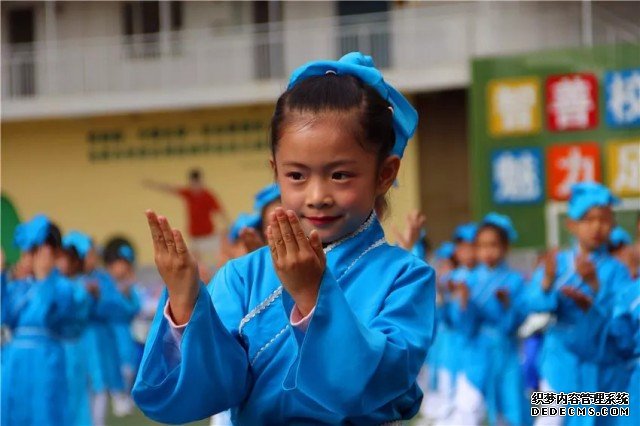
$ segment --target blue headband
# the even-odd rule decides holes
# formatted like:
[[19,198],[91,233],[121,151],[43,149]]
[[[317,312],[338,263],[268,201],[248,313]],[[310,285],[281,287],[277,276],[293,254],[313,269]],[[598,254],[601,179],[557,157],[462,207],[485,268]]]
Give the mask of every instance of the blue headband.
[[629,245],[632,244],[632,239],[628,232],[620,226],[616,226],[611,232],[609,237],[609,241],[612,246],[617,247],[625,245]]
[[47,236],[51,223],[47,216],[42,214],[38,214],[29,221],[22,223],[15,228],[14,235],[14,243],[21,251],[25,252],[41,245],[46,241]]
[[261,214],[262,210],[269,204],[274,201],[280,198],[281,194],[279,186],[274,183],[266,186],[259,191],[255,196],[254,206],[254,210],[257,214]]
[[603,207],[612,206],[617,204],[621,201],[612,194],[608,188],[601,184],[594,182],[582,182],[574,184],[571,188],[571,195],[569,200],[568,213],[569,218],[576,220],[580,219],[591,209],[595,207]]
[[453,240],[459,240],[465,242],[473,242],[475,238],[478,228],[477,224],[473,223],[468,223],[457,226],[454,232]]
[[239,238],[239,235],[242,230],[243,229],[248,227],[257,229],[260,225],[260,218],[259,214],[255,213],[240,213],[232,225],[229,232],[229,237],[233,243]]
[[485,225],[492,225],[504,231],[507,235],[509,242],[512,243],[517,240],[518,235],[515,229],[511,220],[508,216],[499,214],[495,212],[491,212],[486,215],[481,222],[480,226]]
[[436,259],[451,259],[453,256],[455,252],[455,245],[453,242],[447,241],[441,244],[439,248],[435,251],[435,255]]
[[359,52],[352,52],[345,55],[338,61],[324,60],[310,62],[300,67],[293,72],[289,81],[288,90],[307,78],[314,76],[320,76],[330,73],[341,75],[352,75],[373,88],[390,104],[393,110],[393,125],[396,138],[392,153],[402,158],[407,143],[417,128],[418,116],[417,112],[402,94],[384,81],[382,74],[375,66],[372,58]]
[[123,245],[119,247],[117,252],[120,257],[130,263],[134,263],[135,259],[135,255],[132,247],[126,244],[123,244]]
[[67,249],[74,248],[82,260],[84,259],[93,246],[91,239],[88,235],[78,231],[71,231],[66,235],[62,238],[62,244],[63,248]]

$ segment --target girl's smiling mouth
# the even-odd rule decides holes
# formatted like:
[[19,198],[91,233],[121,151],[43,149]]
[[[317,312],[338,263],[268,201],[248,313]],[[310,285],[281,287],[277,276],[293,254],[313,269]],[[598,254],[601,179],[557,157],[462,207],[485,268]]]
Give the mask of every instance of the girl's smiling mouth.
[[341,217],[342,216],[305,216],[303,217],[315,226],[325,226],[333,223]]

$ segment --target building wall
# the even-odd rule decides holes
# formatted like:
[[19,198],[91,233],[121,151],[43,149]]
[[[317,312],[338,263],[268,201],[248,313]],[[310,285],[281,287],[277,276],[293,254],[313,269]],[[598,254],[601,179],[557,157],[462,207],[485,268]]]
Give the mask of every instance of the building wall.
[[419,148],[419,181],[421,208],[427,218],[428,237],[432,243],[436,244],[449,239],[455,226],[472,219],[469,201],[470,184],[467,124],[467,90],[453,90],[421,95],[417,97],[417,107],[421,120],[419,126],[420,139]]
[[[272,110],[272,105],[220,110],[176,111],[168,113],[153,113],[69,120],[5,123],[2,127],[2,191],[12,200],[23,220],[39,212],[48,213],[64,230],[79,229],[88,232],[101,243],[114,234],[123,234],[131,238],[139,251],[142,265],[152,263],[151,246],[144,211],[150,208],[167,216],[175,227],[185,230],[185,210],[179,198],[145,189],[141,183],[144,178],[177,185],[185,183],[188,170],[196,166],[203,170],[206,183],[215,191],[232,216],[251,209],[254,193],[273,179],[268,163],[267,126]],[[400,187],[392,191],[390,217],[386,223],[401,226],[408,210],[418,206],[416,146],[409,146],[400,174]],[[246,123],[262,123],[263,127],[255,131],[231,133],[220,136],[204,136],[202,130],[205,125],[242,127]],[[185,128],[185,137],[148,138],[149,129],[167,129]],[[202,141],[209,141],[212,145],[226,147],[220,152],[177,154],[178,150],[204,146]],[[168,145],[176,152],[170,155],[137,155],[138,149],[159,149],[162,153]],[[120,140],[103,141],[99,139],[119,132],[123,135]],[[109,153],[109,158],[100,157],[104,151]]]

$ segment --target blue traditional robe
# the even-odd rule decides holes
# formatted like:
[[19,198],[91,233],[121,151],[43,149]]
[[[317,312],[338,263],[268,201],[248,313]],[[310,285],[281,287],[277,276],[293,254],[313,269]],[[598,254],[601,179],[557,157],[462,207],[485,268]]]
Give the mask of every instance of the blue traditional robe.
[[[435,295],[434,272],[430,266],[404,250],[387,244],[380,224],[373,214],[356,232],[326,247],[327,265],[320,286],[316,307],[306,333],[290,325],[290,315],[294,302],[282,286],[276,274],[268,247],[227,263],[207,287],[202,286],[189,322],[179,344],[171,337],[170,325],[159,308],[154,320],[133,392],[134,400],[148,417],[160,422],[181,423],[198,419],[232,408],[232,419],[235,424],[332,424],[346,422],[357,424],[376,424],[413,417],[418,411],[423,396],[415,380],[427,354],[434,327]],[[166,296],[159,301],[162,308],[166,301]]]
[[116,333],[113,326],[115,320],[129,316],[131,307],[129,302],[119,293],[115,282],[106,271],[97,268],[84,278],[88,281],[92,280],[98,283],[100,290],[99,298],[91,311],[89,325],[86,335],[86,345],[88,352],[88,359],[91,381],[91,389],[93,393],[109,391],[114,392],[124,392],[124,383],[121,375]]
[[38,281],[31,279],[15,281],[8,284],[6,290],[7,300],[3,301],[3,319],[12,332],[13,338],[7,345],[3,354],[2,375],[2,425],[70,425],[70,416],[67,401],[68,392],[65,355],[63,339],[76,338],[81,330],[78,324],[86,321],[86,307],[88,295],[79,290],[72,282],[60,274],[57,270],[53,270],[45,279]]
[[[595,265],[599,288],[596,294],[576,271],[575,264],[578,247],[558,253],[556,277],[549,291],[544,291],[541,285],[544,275],[544,268],[540,267],[533,275],[531,284],[528,289],[527,304],[531,311],[553,313],[556,321],[550,326],[545,334],[542,350],[540,354],[540,374],[554,392],[595,392],[603,389],[602,377],[620,377],[622,364],[599,364],[596,358],[589,356],[582,356],[571,348],[571,343],[580,337],[580,327],[585,326],[586,317],[574,301],[561,294],[560,289],[564,286],[572,286],[591,297],[606,317],[611,315],[616,297],[630,281],[628,270],[603,248],[590,254],[590,259]],[[596,421],[593,417],[566,417],[566,424],[590,425]]]
[[[466,280],[470,289],[470,296],[466,309],[462,308],[459,302],[453,303],[452,318],[465,337],[461,347],[461,371],[475,388],[481,392],[485,400],[490,424],[496,424],[500,415],[509,425],[524,425],[529,423],[528,407],[526,403],[523,378],[519,360],[517,330],[524,320],[527,312],[523,303],[524,283],[522,276],[503,262],[494,269],[482,264],[475,268]],[[506,307],[497,298],[496,293],[500,288],[508,291],[510,301]]]

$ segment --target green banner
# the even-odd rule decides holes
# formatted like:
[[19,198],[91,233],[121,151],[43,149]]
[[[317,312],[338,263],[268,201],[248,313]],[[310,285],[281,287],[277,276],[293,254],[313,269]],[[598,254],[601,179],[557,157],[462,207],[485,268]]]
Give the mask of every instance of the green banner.
[[596,180],[607,185],[624,200],[617,212],[619,223],[633,234],[640,202],[640,57],[640,43],[533,53],[509,57],[475,59],[472,64],[470,123],[471,133],[471,189],[474,217],[478,219],[491,210],[509,215],[513,220],[520,236],[516,246],[541,248],[546,245],[567,244],[568,236],[563,231],[564,209],[571,185],[577,181]]

